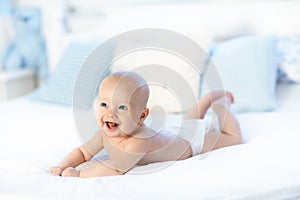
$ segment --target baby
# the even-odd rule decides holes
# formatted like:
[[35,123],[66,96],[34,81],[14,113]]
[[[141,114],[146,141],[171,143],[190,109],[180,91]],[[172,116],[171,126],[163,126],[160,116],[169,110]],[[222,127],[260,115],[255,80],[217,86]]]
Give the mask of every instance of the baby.
[[[95,108],[96,117],[100,130],[95,134],[91,140],[71,151],[62,161],[58,166],[49,167],[49,172],[55,174],[62,176],[89,177],[119,175],[124,174],[137,165],[143,165],[156,162],[187,159],[194,155],[206,152],[223,147],[242,143],[241,133],[239,124],[236,118],[229,109],[234,100],[233,96],[230,92],[220,91],[214,91],[207,94],[187,113],[183,121],[182,126],[184,131],[180,135],[169,134],[162,131],[157,132],[146,126],[144,122],[149,113],[149,109],[146,107],[149,95],[149,89],[145,80],[138,74],[134,72],[123,71],[111,74],[103,80],[99,89],[98,103]],[[210,106],[217,115],[221,129],[222,130],[218,131],[212,128],[202,133],[197,124],[203,118]],[[90,161],[102,148],[105,148],[110,158],[103,161]],[[195,135],[195,139],[185,139],[188,134]],[[77,167],[85,163],[85,167]]]

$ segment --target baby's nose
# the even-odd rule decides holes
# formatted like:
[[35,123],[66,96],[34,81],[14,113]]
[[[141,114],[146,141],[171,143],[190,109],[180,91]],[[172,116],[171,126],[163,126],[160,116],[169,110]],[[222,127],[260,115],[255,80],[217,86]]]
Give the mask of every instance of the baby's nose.
[[114,109],[115,108],[109,108],[107,112],[107,115],[111,117],[114,117],[116,112]]

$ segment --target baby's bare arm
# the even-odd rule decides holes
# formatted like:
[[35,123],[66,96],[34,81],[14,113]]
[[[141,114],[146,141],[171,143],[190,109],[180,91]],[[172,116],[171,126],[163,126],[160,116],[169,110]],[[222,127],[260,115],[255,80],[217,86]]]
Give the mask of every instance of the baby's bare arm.
[[94,137],[93,138],[83,145],[80,146],[74,149],[69,153],[64,158],[59,165],[55,166],[49,168],[49,172],[54,174],[61,175],[64,170],[69,167],[74,167],[81,163],[91,159],[91,158],[103,148],[102,135],[99,131],[94,135]]
[[69,167],[73,167],[85,161],[84,156],[80,148],[81,147],[77,147],[67,154],[64,159],[63,159],[59,165],[54,166],[50,167],[48,171],[53,174],[61,175],[66,168]]
[[142,139],[133,139],[132,141],[128,142],[126,146],[122,149],[118,147],[114,147],[112,151],[110,148],[110,159],[106,161],[102,162],[98,162],[92,166],[86,169],[80,171],[75,169],[69,168],[70,174],[72,176],[77,173],[79,177],[88,177],[105,176],[120,175],[124,174],[134,167],[145,155],[148,148],[147,145],[147,141]]
[[98,162],[92,166],[86,169],[78,171],[78,176],[82,178],[95,177],[102,176],[106,176],[121,175],[125,173],[124,171],[120,171],[114,167],[108,162],[110,161],[105,161],[107,162]]

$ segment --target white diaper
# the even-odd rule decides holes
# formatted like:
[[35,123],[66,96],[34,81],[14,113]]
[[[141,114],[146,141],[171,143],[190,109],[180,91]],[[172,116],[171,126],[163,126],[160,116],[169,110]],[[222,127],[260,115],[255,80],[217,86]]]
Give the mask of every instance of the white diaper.
[[183,120],[181,126],[179,127],[173,127],[169,130],[169,129],[167,130],[173,132],[171,133],[189,142],[192,149],[193,155],[193,156],[199,154],[201,151],[203,147],[205,134],[206,132],[206,125],[205,120],[197,119],[191,119],[187,120]]

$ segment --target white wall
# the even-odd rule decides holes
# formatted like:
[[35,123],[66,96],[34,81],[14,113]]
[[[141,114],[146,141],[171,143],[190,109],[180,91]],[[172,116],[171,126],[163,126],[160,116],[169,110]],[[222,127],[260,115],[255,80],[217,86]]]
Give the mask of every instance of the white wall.
[[[27,0],[18,0],[18,5],[34,5],[40,7],[43,12],[44,22],[43,26],[44,34],[47,38],[51,66],[55,65],[66,43],[66,37],[76,35],[82,37],[99,37],[108,38],[122,32],[137,28],[153,27],[160,28],[166,28],[180,32],[187,35],[203,46],[207,48],[211,39],[218,40],[244,34],[259,34],[279,36],[289,36],[300,35],[300,28],[299,24],[300,14],[300,1],[294,0],[285,1],[279,0],[238,0],[232,1],[202,0],[198,1],[194,0],[189,1],[169,0],[160,1],[160,3],[149,3],[151,0],[145,0],[146,4],[134,4],[135,0],[126,0],[119,4],[119,0],[108,1],[88,0],[71,0],[67,1],[53,0],[49,1]],[[67,21],[68,26],[73,32],[70,34],[64,34],[63,20]],[[68,13],[68,5],[70,5],[74,12]],[[176,3],[166,3],[170,1]]]

